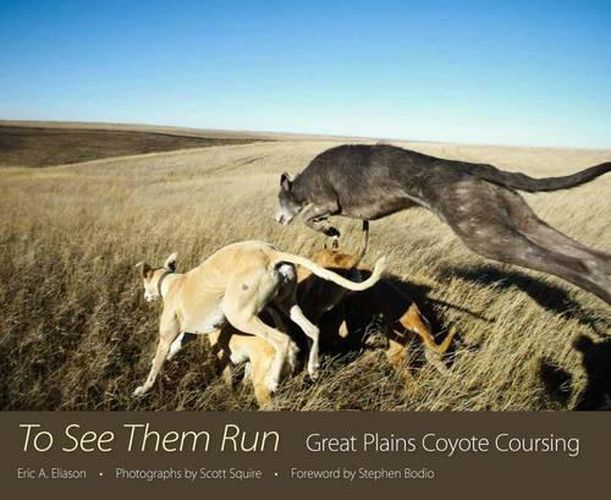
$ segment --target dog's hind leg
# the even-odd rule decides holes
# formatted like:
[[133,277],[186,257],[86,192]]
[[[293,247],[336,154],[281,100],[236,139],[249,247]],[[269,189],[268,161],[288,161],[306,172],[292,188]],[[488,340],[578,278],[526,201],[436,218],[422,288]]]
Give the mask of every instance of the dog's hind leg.
[[161,368],[168,355],[168,353],[173,342],[180,333],[177,319],[173,316],[170,318],[162,316],[160,327],[160,335],[155,355],[153,359],[151,368],[144,384],[138,387],[133,393],[134,396],[140,396],[146,393],[152,387]]
[[608,279],[611,275],[611,254],[590,248],[571,238],[550,226],[538,217],[520,196],[506,195],[510,200],[512,211],[512,217],[521,233],[539,246],[548,248],[569,258],[577,259],[602,281],[607,281],[607,285],[611,284]]
[[172,359],[181,349],[183,344],[183,341],[185,334],[184,332],[181,332],[171,344],[169,351],[166,358],[168,361]]
[[555,275],[564,279],[596,295],[609,304],[611,304],[611,281],[596,270],[587,265],[582,259],[573,257],[537,243],[527,235],[515,230],[502,227],[503,234],[502,239],[507,242],[506,248],[495,251],[477,252],[482,255],[503,262],[521,266]]
[[456,328],[452,327],[444,339],[440,344],[436,343],[427,320],[426,320],[415,303],[409,307],[407,311],[398,321],[403,328],[418,335],[423,341],[425,348],[424,354],[428,362],[432,364],[441,374],[447,374],[447,368],[440,358],[448,349],[453,339],[457,332]]
[[251,366],[249,372],[249,378],[252,383],[256,400],[260,408],[265,407],[270,401],[272,393],[275,389],[268,379],[270,364],[269,357],[258,354],[251,359]]
[[197,335],[191,333],[185,332],[181,332],[172,343],[167,356],[167,361],[171,360],[184,346],[193,341],[197,336]]
[[572,242],[569,238],[554,230],[538,219],[522,197],[516,192],[478,180],[473,179],[456,187],[443,201],[442,213],[455,232],[471,250],[485,257],[509,264],[513,264],[544,272],[558,276],[596,295],[606,302],[611,304],[611,281],[603,271],[607,265],[601,257],[603,253],[593,253],[584,246]]
[[319,373],[319,339],[320,333],[319,328],[308,319],[301,308],[298,304],[297,295],[297,287],[292,287],[283,297],[276,300],[275,305],[281,309],[290,319],[293,322],[298,326],[311,341],[309,349],[307,368],[309,376],[313,380],[317,380]]
[[296,303],[290,307],[290,319],[297,324],[312,342],[309,352],[307,368],[309,376],[312,380],[316,380],[318,378],[320,365],[319,360],[319,330],[304,314],[300,307]]
[[258,336],[267,341],[274,349],[276,353],[270,369],[270,391],[275,391],[280,379],[283,365],[288,354],[289,344],[289,337],[285,334],[267,325],[255,315],[244,314],[239,311],[228,311],[225,312],[227,319],[233,327],[245,333]]
[[449,341],[446,346],[438,346],[435,341],[427,320],[421,314],[420,310],[414,302],[401,317],[398,321],[403,328],[417,334],[422,340],[426,347],[442,355],[448,347]]
[[388,361],[395,371],[403,380],[406,385],[413,383],[414,379],[412,374],[408,365],[408,353],[404,342],[391,339],[389,339],[389,345],[385,353]]
[[521,235],[534,244],[553,261],[557,269],[563,270],[564,274],[554,273],[597,295],[608,303],[611,303],[611,255],[587,247],[556,230],[540,219],[536,215],[521,196],[512,192],[508,192],[503,194],[508,207],[508,213],[515,227]]
[[525,228],[525,232],[534,240],[543,240],[554,245],[555,249],[560,252],[587,261],[591,261],[595,266],[599,266],[604,274],[611,275],[611,254],[595,249],[590,248],[573,239],[539,219],[532,213],[534,218],[529,228]]
[[260,268],[256,267],[234,277],[227,287],[221,305],[225,317],[232,326],[239,331],[259,337],[267,341],[275,349],[275,356],[270,369],[271,386],[274,390],[279,382],[284,364],[288,354],[290,339],[288,334],[268,325],[257,316],[268,305],[278,292],[279,282],[277,274],[273,272],[261,272]]

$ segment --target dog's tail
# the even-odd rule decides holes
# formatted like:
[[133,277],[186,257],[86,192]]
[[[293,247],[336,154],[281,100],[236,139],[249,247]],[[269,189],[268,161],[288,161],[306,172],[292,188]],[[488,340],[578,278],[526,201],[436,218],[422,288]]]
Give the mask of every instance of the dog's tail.
[[514,172],[509,172],[498,169],[491,165],[479,164],[473,166],[471,171],[474,175],[494,183],[499,184],[512,189],[529,192],[552,191],[571,188],[588,182],[602,175],[611,171],[611,162],[606,162],[583,170],[573,174],[559,177],[539,178],[533,178],[522,173]]
[[372,274],[364,281],[360,282],[356,282],[349,280],[338,274],[315,263],[307,258],[297,255],[282,252],[278,252],[278,256],[276,265],[281,263],[286,262],[302,266],[306,268],[318,277],[334,283],[349,290],[356,291],[362,291],[369,288],[379,281],[385,269],[386,259],[384,256],[376,261]]

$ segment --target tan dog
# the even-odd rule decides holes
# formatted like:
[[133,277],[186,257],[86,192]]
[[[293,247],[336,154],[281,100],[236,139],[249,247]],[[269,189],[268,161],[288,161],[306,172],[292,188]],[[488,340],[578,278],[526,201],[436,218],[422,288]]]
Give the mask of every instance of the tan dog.
[[[232,365],[246,364],[243,383],[251,382],[255,398],[259,407],[266,407],[269,403],[276,384],[272,370],[272,364],[276,353],[269,343],[259,337],[245,334],[230,327],[217,334],[212,334],[211,339],[213,352],[217,355],[220,367],[223,371],[223,375],[227,383],[232,385]],[[288,355],[281,372],[281,377],[286,377],[292,375],[295,368],[298,349],[294,342],[290,340]]]
[[[218,367],[227,383],[233,387],[232,367],[242,364],[246,364],[243,381],[252,385],[255,398],[259,407],[266,407],[271,399],[273,383],[271,369],[275,354],[274,348],[262,338],[242,333],[227,325],[221,330],[216,331],[208,335],[212,352],[217,357]],[[289,352],[281,373],[282,377],[290,376],[294,372],[298,350],[296,344],[291,340],[289,344]],[[168,360],[175,355],[177,351],[197,336],[186,333],[181,333],[172,345]],[[275,324],[277,328],[285,331],[287,327],[283,324]],[[174,344],[180,344],[179,348]]]
[[[410,338],[410,333],[414,333],[421,338],[425,346],[425,357],[441,372],[447,372],[446,368],[439,358],[447,351],[457,331],[453,327],[440,345],[436,343],[431,330],[430,324],[412,298],[389,280],[383,279],[373,287],[360,294],[351,294],[336,288],[334,292],[329,292],[332,285],[321,281],[304,270],[299,273],[300,280],[298,294],[300,303],[308,316],[319,321],[325,312],[334,308],[341,317],[341,323],[338,334],[342,338],[346,338],[359,330],[371,329],[372,323],[382,331],[388,340],[389,346],[386,353],[388,359],[395,369],[399,370],[403,367],[407,353],[405,347]],[[363,227],[363,235],[361,244],[355,255],[340,251],[336,243],[330,250],[326,248],[315,253],[310,257],[313,261],[336,272],[350,273],[362,276],[371,272],[359,264],[366,250],[368,235],[368,225],[365,220]]]
[[[242,364],[246,364],[242,383],[251,383],[254,391],[255,398],[259,407],[265,407],[271,399],[273,383],[271,368],[275,355],[275,350],[268,342],[257,336],[241,333],[228,324],[222,328],[208,335],[212,353],[217,357],[218,367],[227,383],[233,387],[232,367]],[[281,373],[282,377],[290,376],[294,371],[296,363],[296,357],[299,350],[292,339],[289,343],[289,352]],[[173,342],[167,358],[169,360],[188,343],[200,336],[183,332]],[[287,326],[281,317],[272,308],[268,308],[264,311],[274,323],[276,328],[282,331],[287,331]]]
[[304,266],[320,277],[354,291],[360,291],[369,288],[379,280],[384,267],[383,258],[378,261],[370,278],[363,282],[355,283],[312,262],[307,258],[279,251],[268,243],[257,241],[248,241],[231,244],[220,249],[197,267],[184,274],[176,273],[176,254],[172,254],[161,268],[153,268],[144,262],[136,265],[141,267],[146,301],[162,298],[163,308],[160,321],[159,341],[149,374],[144,384],[133,391],[136,396],[146,393],[152,386],[175,340],[182,331],[197,334],[211,334],[228,323],[240,332],[255,335],[269,342],[276,352],[270,371],[270,390],[275,390],[289,351],[289,338],[287,334],[263,322],[257,315],[267,306],[274,302],[312,341],[308,359],[308,372],[313,379],[317,378],[318,370],[319,330],[303,313],[297,302],[295,265]]

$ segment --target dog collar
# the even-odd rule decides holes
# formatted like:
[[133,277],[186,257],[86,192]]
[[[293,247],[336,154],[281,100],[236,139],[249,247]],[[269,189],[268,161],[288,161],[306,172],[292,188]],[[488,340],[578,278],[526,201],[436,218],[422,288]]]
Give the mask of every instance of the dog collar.
[[173,274],[173,271],[165,271],[161,276],[158,281],[158,285],[157,285],[159,297],[163,299],[163,297],[161,289],[163,282],[168,275]]

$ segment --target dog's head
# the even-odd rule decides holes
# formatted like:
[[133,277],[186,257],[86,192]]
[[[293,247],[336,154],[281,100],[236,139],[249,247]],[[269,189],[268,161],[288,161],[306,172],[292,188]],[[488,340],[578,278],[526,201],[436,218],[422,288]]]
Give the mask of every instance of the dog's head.
[[152,302],[160,298],[160,281],[164,275],[175,272],[176,266],[177,254],[174,252],[168,257],[163,266],[154,268],[144,261],[139,262],[136,267],[140,269],[144,288],[144,297],[147,302]]
[[293,183],[288,173],[283,173],[280,178],[280,189],[278,195],[279,206],[275,216],[275,220],[282,225],[287,225],[305,208],[305,203],[299,200],[295,195],[293,188]]
[[326,248],[319,250],[310,256],[310,260],[315,262],[322,267],[334,269],[344,269],[348,270],[353,267],[356,259],[354,255],[343,252],[336,248]]

